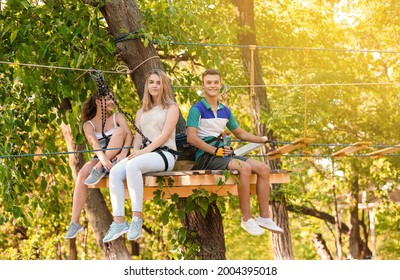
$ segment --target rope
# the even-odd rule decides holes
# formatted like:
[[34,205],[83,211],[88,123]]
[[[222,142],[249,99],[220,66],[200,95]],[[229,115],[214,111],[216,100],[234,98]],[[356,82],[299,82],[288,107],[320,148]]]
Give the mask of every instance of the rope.
[[[307,49],[311,51],[323,51],[344,52],[367,53],[381,53],[400,54],[400,51],[382,50],[370,50],[366,49],[362,50],[358,49],[347,49],[341,48],[343,49],[333,48],[319,48],[299,47],[295,47],[275,46],[257,45],[256,48],[259,49],[277,49],[286,50],[299,51],[303,51]],[[226,47],[245,48],[249,48],[250,45],[228,44],[218,44],[206,43],[184,42],[177,42],[171,41],[170,44],[173,45],[197,46],[222,47]]]
[[[285,157],[302,158],[306,158],[310,157],[315,158],[335,158],[334,156],[325,154],[304,154],[300,153],[298,154],[287,154],[281,155],[281,157]],[[357,158],[369,158],[370,156],[363,154],[348,154],[350,155],[346,155],[346,158],[352,157]],[[381,157],[396,157],[400,156],[400,154],[386,154]],[[266,156],[262,154],[258,154],[256,155],[247,155],[250,157],[260,157],[262,158]]]
[[254,71],[255,73],[254,66],[254,53],[256,49],[256,46],[254,45],[249,46],[249,48],[251,53],[251,57],[250,74],[250,96],[252,99],[255,95],[255,91],[254,84],[255,80]]
[[[380,86],[400,86],[400,82],[372,82],[368,83],[322,83],[300,84],[273,84],[251,85],[231,85],[230,88],[247,88],[252,87],[256,88],[263,87],[261,88],[268,87],[314,87],[343,86],[371,86],[375,85]],[[47,65],[39,64],[33,64],[16,62],[0,61],[0,64],[31,67],[55,69],[75,71],[80,71],[85,72],[76,79],[77,80],[88,72],[96,71],[92,68],[87,69],[83,68],[76,68],[56,66]],[[115,74],[129,74],[129,70],[130,71],[134,72],[139,65],[135,67],[135,69],[130,70],[125,66],[117,66],[117,68],[124,70],[117,70],[113,71],[109,70],[96,70],[104,73]],[[201,88],[201,86],[195,86],[175,85],[174,88]],[[155,58],[154,56],[150,58]]]
[[[134,146],[122,146],[124,147],[112,148],[97,149],[87,150],[80,150],[72,151],[64,152],[66,151],[56,152],[37,153],[17,154],[12,154],[14,155],[6,154],[0,155],[0,159],[15,158],[40,156],[63,155],[73,154],[80,153],[92,153],[97,151],[114,150],[130,149]],[[351,146],[351,144],[340,144],[318,143],[312,143],[307,146],[320,147],[344,147]],[[376,148],[386,148],[395,146],[396,145],[380,144],[376,144],[369,147]],[[282,145],[291,144],[291,142],[281,141],[271,141],[275,146]],[[357,155],[347,155],[347,157],[352,156],[359,156],[370,157],[366,155],[359,154]],[[234,139],[232,142],[244,143],[247,141],[243,141]],[[331,155],[327,156],[319,155],[315,154],[314,157],[331,157]],[[384,156],[400,156],[400,154],[387,154]],[[293,154],[290,155],[286,154],[284,156],[293,156],[295,157],[299,155]]]
[[98,151],[113,150],[131,149],[134,146],[122,146],[124,147],[112,148],[99,149],[89,150],[80,150],[72,151],[64,152],[66,151],[60,152],[56,152],[36,153],[18,154],[10,155],[0,155],[0,159],[15,158],[29,157],[33,157],[59,155],[64,155],[82,153],[90,153]]
[[[307,99],[308,87],[305,87],[304,90],[304,125],[303,123],[304,138],[306,138],[307,134],[307,124],[306,126],[307,120]],[[309,51],[310,50],[306,49],[305,54],[306,54],[305,75],[305,83],[308,84],[308,78],[309,72],[308,74],[309,66]]]
[[[0,61],[0,64],[4,64],[11,65],[19,66],[36,67],[40,68],[57,69],[75,71],[81,71],[86,72],[91,71],[94,69],[92,68],[87,69],[81,68],[77,68],[67,67],[48,65],[38,64],[24,63],[16,62]],[[105,73],[112,73],[117,74],[120,72],[114,71],[102,71]]]
[[156,58],[161,58],[157,55],[150,57],[145,60],[135,67],[134,69],[130,70],[127,66],[123,65],[121,65],[117,66],[116,71],[122,73],[130,74],[132,73],[145,63],[150,60]]

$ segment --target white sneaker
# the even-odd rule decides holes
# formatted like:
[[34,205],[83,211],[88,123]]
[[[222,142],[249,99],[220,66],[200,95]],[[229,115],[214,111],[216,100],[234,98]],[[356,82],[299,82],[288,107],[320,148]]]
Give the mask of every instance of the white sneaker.
[[264,230],[259,226],[253,218],[251,218],[246,222],[241,219],[241,227],[249,233],[249,234],[257,236],[264,234]]
[[283,229],[276,225],[272,219],[270,218],[263,218],[259,216],[257,216],[256,219],[257,224],[262,227],[267,229],[274,233],[282,234],[284,232]]

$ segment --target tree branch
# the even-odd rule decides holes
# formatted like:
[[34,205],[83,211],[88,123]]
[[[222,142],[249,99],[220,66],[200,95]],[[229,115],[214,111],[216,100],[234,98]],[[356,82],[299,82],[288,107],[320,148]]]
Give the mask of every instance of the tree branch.
[[[323,212],[310,208],[302,206],[292,205],[287,205],[288,210],[295,213],[307,215],[315,217],[323,220],[329,223],[334,224],[335,224],[335,217],[327,213]],[[343,223],[341,223],[341,229],[342,233],[346,234],[350,231],[347,225]]]

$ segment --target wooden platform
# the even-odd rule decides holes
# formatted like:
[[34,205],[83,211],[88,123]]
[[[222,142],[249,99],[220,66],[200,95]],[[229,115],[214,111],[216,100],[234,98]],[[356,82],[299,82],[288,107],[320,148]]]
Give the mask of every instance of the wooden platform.
[[[164,172],[148,173],[143,176],[145,188],[144,189],[144,200],[153,200],[154,192],[159,189],[158,178],[164,178],[164,185],[160,188],[163,193],[165,193],[165,198],[170,198],[172,194],[176,194],[180,197],[187,197],[193,194],[193,190],[198,189],[203,189],[211,193],[215,193],[221,196],[225,196],[229,193],[233,195],[237,195],[238,176],[238,172],[235,170],[230,171],[229,179],[224,183],[225,179],[225,170],[188,170],[184,171],[178,171]],[[272,170],[270,176],[270,184],[281,184],[290,182],[290,171],[284,170]],[[103,188],[108,187],[108,178],[104,178],[96,185],[89,186],[93,188]],[[257,178],[257,174],[253,174],[250,181],[251,187],[251,192],[255,194],[255,187]],[[168,182],[173,180],[172,187],[168,186]],[[126,187],[126,197],[129,198]]]

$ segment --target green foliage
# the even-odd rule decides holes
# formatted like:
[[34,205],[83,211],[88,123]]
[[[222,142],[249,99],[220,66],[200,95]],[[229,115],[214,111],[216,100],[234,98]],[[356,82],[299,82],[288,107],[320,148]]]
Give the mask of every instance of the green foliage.
[[[399,216],[398,206],[390,199],[390,193],[398,190],[400,159],[398,155],[375,159],[359,156],[332,161],[330,155],[345,145],[360,141],[371,141],[375,145],[360,154],[383,148],[377,144],[397,145],[399,137],[399,100],[396,86],[370,83],[391,83],[399,80],[398,53],[389,51],[397,49],[400,24],[396,15],[400,5],[394,1],[374,1],[352,2],[343,7],[338,1],[257,1],[255,5],[257,45],[268,47],[258,50],[270,108],[270,112],[262,112],[262,120],[279,141],[292,141],[304,136],[313,137],[318,145],[311,145],[281,159],[282,168],[292,171],[290,183],[283,186],[275,196],[283,194],[290,205],[308,207],[334,215],[335,200],[342,208],[342,220],[348,224],[349,195],[358,187],[358,192],[367,194],[367,199],[381,201],[376,211],[377,259],[397,259],[400,251],[398,242]],[[0,155],[10,155],[15,157],[0,158],[0,237],[1,259],[45,259],[66,258],[66,247],[61,238],[69,220],[73,182],[66,155],[35,157],[18,155],[66,151],[66,146],[60,128],[62,122],[70,125],[77,143],[84,143],[80,122],[81,105],[95,87],[90,77],[77,70],[57,69],[53,67],[111,70],[115,67],[113,38],[109,37],[105,20],[98,9],[73,0],[41,1],[22,1],[8,0],[2,2],[0,14],[0,60],[16,64],[0,64],[0,118],[2,122],[0,137]],[[230,1],[195,0],[157,1],[139,0],[145,29],[139,31],[145,45],[157,41],[156,48],[173,83],[177,100],[185,118],[190,105],[199,99],[200,75],[205,68],[216,67],[223,73],[223,83],[232,85],[228,102],[242,128],[254,132],[251,103],[247,86],[249,82],[242,65],[240,49],[220,45],[237,44],[237,27],[235,10]],[[238,206],[236,198],[224,200],[197,191],[182,205],[176,196],[166,201],[159,192],[154,202],[145,204],[146,224],[154,234],[146,234],[141,255],[142,259],[191,258],[198,252],[198,245],[193,243],[193,233],[186,232],[179,222],[187,211],[197,210],[203,213],[215,202],[223,213],[228,259],[272,259],[268,239],[263,240],[263,251],[256,246],[258,240],[251,238],[257,251],[247,252],[248,237],[238,226]],[[290,216],[290,228],[296,259],[317,259],[311,240],[314,233],[321,232],[333,254],[335,250],[334,228],[316,219],[297,214]],[[141,102],[126,75],[106,75],[106,80],[115,92],[124,110],[134,115]],[[90,231],[83,258],[94,259],[101,258],[96,242]],[[63,99],[69,99],[73,108],[66,114],[60,108]],[[15,228],[30,228],[26,234],[14,233]],[[23,65],[18,63],[53,66],[47,68]],[[304,83],[327,85],[303,87]],[[364,50],[389,50],[384,52],[360,51]],[[316,157],[303,157],[308,151]],[[336,188],[336,199],[333,195],[333,184]],[[338,84],[361,83],[357,86]]]

